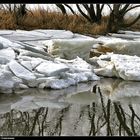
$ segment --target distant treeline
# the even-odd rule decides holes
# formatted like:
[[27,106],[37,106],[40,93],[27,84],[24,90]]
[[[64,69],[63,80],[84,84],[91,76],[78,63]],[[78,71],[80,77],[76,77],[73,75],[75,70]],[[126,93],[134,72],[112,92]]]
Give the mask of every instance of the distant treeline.
[[[3,29],[22,29],[29,30],[41,28],[39,29],[63,29],[84,34],[106,34],[110,32],[116,32],[121,29],[131,28],[132,29],[140,30],[140,19],[140,15],[139,13],[137,17],[130,18],[132,17],[130,17],[126,19],[125,16],[127,13],[136,8],[140,7],[140,5],[128,4],[75,4],[76,7],[79,12],[78,15],[69,4],[55,4],[60,10],[62,12],[51,11],[50,10],[41,8],[30,10],[27,8],[27,4],[1,4],[0,7],[0,28]],[[105,16],[103,16],[103,11],[106,5],[107,6],[109,7],[109,15]],[[68,9],[71,13],[72,14],[68,14]]]

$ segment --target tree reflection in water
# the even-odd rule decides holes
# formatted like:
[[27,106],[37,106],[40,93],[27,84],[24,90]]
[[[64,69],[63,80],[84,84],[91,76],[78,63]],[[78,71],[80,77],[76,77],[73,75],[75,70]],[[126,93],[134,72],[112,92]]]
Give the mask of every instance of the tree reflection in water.
[[[88,105],[87,104],[81,105],[77,105],[73,103],[69,103],[69,105],[65,108],[55,108],[43,107],[36,109],[26,111],[22,111],[14,109],[6,113],[0,115],[0,135],[17,136],[53,136],[70,135],[74,135],[97,136],[136,136],[140,135],[140,118],[136,111],[136,104],[128,104],[124,106],[121,102],[112,100],[102,92],[98,86],[97,86],[95,91],[98,98],[97,102],[94,101]],[[76,117],[67,117],[71,114]],[[96,94],[94,92],[89,94]],[[66,129],[66,127],[70,128],[72,129]],[[74,108],[76,111],[78,112],[74,112]],[[69,133],[66,131],[72,131]],[[78,106],[78,108],[75,107]]]
[[[135,112],[132,105],[129,104],[128,106],[131,112],[129,114],[126,112],[125,111],[121,105],[120,102],[112,102],[110,101],[112,100],[108,99],[106,107],[105,106],[103,100],[103,96],[101,92],[99,86],[98,89],[100,96],[101,101],[102,109],[104,116],[104,124],[106,124],[106,128],[107,136],[117,135],[122,136],[122,135],[135,136],[139,135],[140,125],[140,119],[136,113]],[[113,127],[112,128],[113,120],[116,121],[116,125]],[[113,111],[114,109],[114,111],[112,114],[114,115],[110,116],[110,111]],[[118,131],[118,135],[117,133]],[[111,107],[111,110],[110,109]]]

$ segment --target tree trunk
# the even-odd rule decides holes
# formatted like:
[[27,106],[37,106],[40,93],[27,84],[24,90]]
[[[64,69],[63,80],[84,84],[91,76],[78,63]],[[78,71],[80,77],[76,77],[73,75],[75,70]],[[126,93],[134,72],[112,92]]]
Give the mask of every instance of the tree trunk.
[[140,15],[137,16],[139,17],[136,17],[131,23],[127,23],[127,25],[124,20],[124,17],[127,12],[137,7],[140,7],[140,5],[138,6],[139,5],[131,7],[130,6],[129,8],[130,4],[127,4],[122,7],[123,5],[121,4],[114,4],[113,7],[113,11],[112,9],[109,5],[109,7],[111,10],[111,11],[107,27],[107,32],[116,32],[122,28],[130,27],[131,26],[137,22],[140,18]]

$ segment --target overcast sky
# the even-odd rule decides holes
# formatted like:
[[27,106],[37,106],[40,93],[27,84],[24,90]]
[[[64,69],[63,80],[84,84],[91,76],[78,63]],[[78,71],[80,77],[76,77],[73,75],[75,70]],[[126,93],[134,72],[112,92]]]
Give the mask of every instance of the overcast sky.
[[[27,6],[32,9],[40,7],[47,9],[48,8],[50,10],[55,11],[59,11],[61,10],[57,7],[56,6],[55,4],[28,4]],[[73,11],[78,12],[77,8],[75,4],[68,4],[75,10]],[[108,10],[108,7],[105,7],[104,10],[105,15],[106,14]],[[65,9],[68,9],[66,10],[70,12],[71,11],[67,8]],[[83,10],[84,10],[84,9],[83,8]]]
[[[27,7],[32,9],[40,7],[46,9],[48,9],[54,11],[60,11],[58,7],[55,6],[55,4],[27,4]],[[140,13],[140,6],[139,8],[135,8],[133,11],[132,9],[130,15],[132,15],[133,17],[134,14],[137,15]],[[104,15],[108,14],[109,10],[108,6],[105,6],[104,8],[103,15]],[[71,5],[72,9],[73,8],[77,13],[78,11],[76,7],[75,4],[68,4]]]

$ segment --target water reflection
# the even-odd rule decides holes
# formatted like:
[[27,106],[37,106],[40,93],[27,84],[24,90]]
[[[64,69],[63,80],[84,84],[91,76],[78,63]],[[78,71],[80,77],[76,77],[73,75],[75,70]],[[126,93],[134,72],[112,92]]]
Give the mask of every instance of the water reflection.
[[81,84],[76,87],[74,86],[67,89],[59,90],[42,90],[28,89],[20,91],[16,91],[12,94],[0,94],[0,135],[17,136],[76,136],[135,136],[140,135],[140,111],[140,82],[123,81],[119,79],[113,79],[109,78],[107,79],[102,79],[101,81],[90,83],[85,84]]

